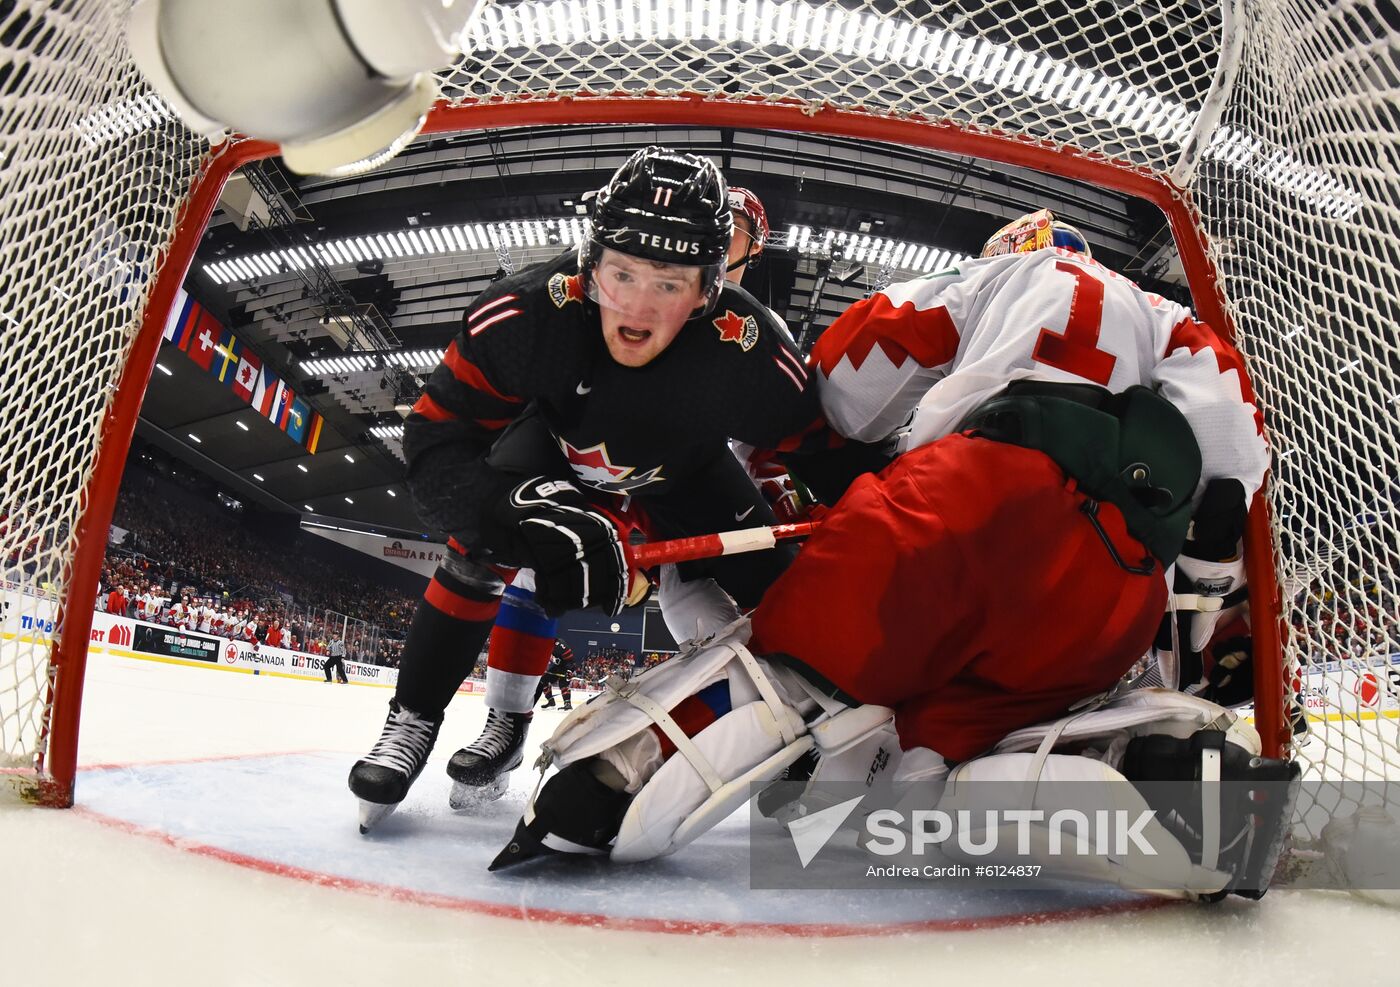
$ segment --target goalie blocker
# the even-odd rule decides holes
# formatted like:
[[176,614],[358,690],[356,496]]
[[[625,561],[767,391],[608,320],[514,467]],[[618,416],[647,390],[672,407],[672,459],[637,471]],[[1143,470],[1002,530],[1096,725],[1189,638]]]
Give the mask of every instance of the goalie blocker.
[[847,824],[860,824],[864,813],[916,792],[937,794],[937,807],[954,815],[965,808],[978,820],[990,809],[1034,808],[1047,819],[1062,807],[1060,782],[1117,782],[1109,809],[1154,810],[1154,821],[1142,832],[1154,853],[1102,856],[1050,855],[1042,832],[1027,856],[1015,856],[1015,833],[997,841],[1003,855],[979,856],[975,863],[1039,863],[1046,877],[1107,882],[1173,897],[1213,900],[1232,892],[1257,899],[1269,886],[1297,790],[1297,766],[1260,757],[1259,739],[1252,728],[1220,705],[1155,688],[1097,700],[1069,717],[1014,732],[988,753],[951,768],[926,748],[901,752],[888,707],[845,704],[788,659],[779,664],[748,651],[748,620],[740,620],[704,646],[650,670],[630,683],[610,680],[603,696],[571,714],[541,750],[541,774],[557,766],[532,798],[511,840],[490,866],[493,871],[552,854],[600,854],[622,864],[671,854],[692,842],[748,800],[755,784],[778,780],[798,759],[819,755],[801,800],[818,800],[825,782],[862,783],[876,793]]

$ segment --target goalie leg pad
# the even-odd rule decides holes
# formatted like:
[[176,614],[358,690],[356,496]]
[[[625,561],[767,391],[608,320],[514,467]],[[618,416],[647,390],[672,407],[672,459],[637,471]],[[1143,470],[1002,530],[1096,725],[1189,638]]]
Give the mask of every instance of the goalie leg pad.
[[[969,864],[1039,865],[1044,878],[1112,884],[1175,898],[1214,895],[1226,886],[1231,875],[1196,865],[1178,839],[1157,821],[1143,796],[1117,771],[1101,761],[1077,755],[1047,755],[1036,777],[1034,754],[994,754],[963,763],[951,773],[937,809],[954,823],[937,846],[948,859]],[[1008,815],[1012,810],[1032,816]]]
[[776,715],[766,702],[758,701],[747,704],[718,719],[693,739],[694,752],[684,751],[668,759],[640,789],[623,819],[611,856],[615,862],[636,862],[672,853],[702,835],[749,799],[752,784],[777,779],[785,768],[813,746],[800,717],[793,708],[782,708]]
[[712,578],[706,577],[684,582],[680,577],[676,565],[661,566],[659,581],[659,599],[662,617],[674,640],[682,645],[707,639],[729,626],[741,617],[741,612],[731,596]]
[[[785,780],[765,793],[774,807],[765,813],[786,826],[795,820],[853,796],[846,788],[852,784],[864,784],[863,795],[877,792],[878,798],[863,800],[862,805],[872,807],[891,804],[895,776],[902,757],[892,708],[874,705],[861,705],[840,710],[813,723],[810,730],[817,759],[803,786]],[[846,826],[858,827],[868,809],[848,818]],[[839,786],[828,793],[823,790],[827,782]]]
[[[748,623],[745,619],[703,648],[688,652],[652,668],[628,682],[608,680],[603,694],[575,711],[560,724],[551,738],[542,745],[542,753],[549,762],[561,767],[598,754],[649,728],[655,721],[642,705],[671,711],[686,699],[719,682],[733,683],[729,667],[738,660],[738,651],[748,639]],[[732,705],[737,706],[748,699],[732,698]]]
[[[627,683],[610,681],[604,696],[567,718],[543,748],[541,765],[558,764],[564,771],[581,764],[606,775],[620,794],[636,793],[618,830],[611,857],[622,863],[667,854],[698,837],[748,799],[751,783],[771,780],[812,747],[804,717],[820,711],[794,673],[755,658],[744,645],[749,627],[743,620],[710,646],[671,660]],[[525,819],[532,819],[533,799]]]

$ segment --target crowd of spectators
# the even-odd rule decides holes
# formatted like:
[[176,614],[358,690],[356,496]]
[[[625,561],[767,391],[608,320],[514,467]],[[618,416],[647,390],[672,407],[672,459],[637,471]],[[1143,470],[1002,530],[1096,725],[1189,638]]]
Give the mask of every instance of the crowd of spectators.
[[1340,594],[1316,579],[1295,597],[1290,616],[1294,638],[1312,661],[1328,661],[1346,657],[1361,658],[1380,656],[1386,657],[1400,649],[1400,618],[1383,602],[1388,592],[1378,583],[1368,578],[1346,587],[1346,591]]
[[109,548],[96,603],[99,610],[166,626],[322,656],[330,654],[331,643],[339,637],[345,641],[348,660],[396,667],[402,651],[402,641],[381,637],[373,627],[346,623],[330,615],[303,611],[281,600],[256,600],[240,596],[208,595],[198,586],[183,580],[174,565],[161,565],[140,554],[129,554]]
[[673,652],[644,652],[639,659],[636,652],[616,647],[604,647],[588,651],[576,667],[574,676],[587,686],[598,686],[611,675],[616,675],[624,679],[629,679],[673,656]]
[[[113,524],[126,532],[119,545],[109,546],[97,603],[103,609],[119,608],[126,616],[325,655],[331,641],[344,633],[348,660],[396,666],[417,601],[409,595],[268,539],[243,524],[241,518],[210,506],[208,510],[195,509],[164,496],[154,481],[123,488],[118,498]],[[332,612],[355,617],[348,630],[343,622],[326,618]]]

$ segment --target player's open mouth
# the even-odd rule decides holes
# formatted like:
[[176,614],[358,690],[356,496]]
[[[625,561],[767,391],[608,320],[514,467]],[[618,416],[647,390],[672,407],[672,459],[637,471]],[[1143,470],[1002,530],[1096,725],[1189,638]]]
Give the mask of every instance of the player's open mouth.
[[636,329],[625,326],[619,326],[618,331],[619,336],[626,342],[635,343],[643,342],[650,337],[652,331],[645,329]]

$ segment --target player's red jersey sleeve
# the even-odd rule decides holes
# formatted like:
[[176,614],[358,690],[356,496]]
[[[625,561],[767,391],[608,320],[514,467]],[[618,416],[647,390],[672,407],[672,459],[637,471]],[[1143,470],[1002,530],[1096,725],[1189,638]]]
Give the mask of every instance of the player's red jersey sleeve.
[[941,294],[951,277],[939,277],[892,286],[850,306],[816,342],[810,360],[818,376],[823,413],[834,428],[844,436],[866,442],[881,441],[907,422],[922,396],[945,374],[958,349],[961,334]]
[[1238,478],[1250,497],[1262,484],[1269,458],[1260,409],[1241,355],[1207,324],[1196,321],[1183,309],[1172,312],[1172,320],[1159,324],[1158,361],[1151,374],[1158,391],[1181,411],[1191,425],[1202,454],[1202,487],[1214,478]]

